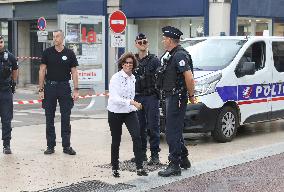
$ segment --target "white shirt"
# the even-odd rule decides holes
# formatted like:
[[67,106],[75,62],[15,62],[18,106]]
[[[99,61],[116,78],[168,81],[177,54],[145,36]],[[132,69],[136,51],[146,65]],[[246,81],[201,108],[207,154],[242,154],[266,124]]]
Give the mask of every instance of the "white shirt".
[[136,111],[137,109],[135,106],[130,104],[130,101],[134,99],[135,93],[135,77],[133,74],[130,76],[126,74],[123,70],[118,71],[120,72],[115,73],[112,77],[110,81],[109,88],[109,96],[107,109],[111,112],[118,113],[129,113],[133,111]]

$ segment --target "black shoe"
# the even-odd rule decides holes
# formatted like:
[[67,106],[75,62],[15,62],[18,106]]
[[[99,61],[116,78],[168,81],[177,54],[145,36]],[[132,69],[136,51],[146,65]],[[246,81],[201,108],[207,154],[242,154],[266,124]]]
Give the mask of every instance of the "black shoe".
[[181,169],[178,164],[174,164],[170,162],[168,166],[165,170],[161,171],[158,172],[158,175],[162,177],[176,176],[180,176],[181,174]]
[[120,177],[120,172],[119,174],[118,170],[112,170],[112,175],[117,178]]
[[76,155],[76,152],[74,151],[72,147],[64,147],[63,149],[63,153],[65,153],[71,155]]
[[188,158],[186,157],[181,159],[180,167],[186,170],[187,169],[191,167],[191,164]]
[[6,154],[12,154],[12,152],[10,148],[10,146],[4,146],[3,149],[3,153]]
[[159,165],[160,163],[158,154],[157,156],[152,156],[151,155],[150,160],[147,164],[151,166],[152,165]]
[[45,155],[53,154],[55,152],[54,149],[55,148],[48,147],[47,148],[44,152]]
[[148,173],[143,169],[138,169],[137,171],[137,175],[140,176],[148,176]]

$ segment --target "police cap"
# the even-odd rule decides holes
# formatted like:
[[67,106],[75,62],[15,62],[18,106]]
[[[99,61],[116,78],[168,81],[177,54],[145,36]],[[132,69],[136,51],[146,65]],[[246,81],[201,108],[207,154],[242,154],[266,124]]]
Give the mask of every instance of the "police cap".
[[146,35],[142,33],[140,33],[136,36],[136,40],[138,40],[147,39]]
[[180,39],[180,36],[184,34],[178,29],[174,27],[170,26],[167,26],[162,28],[163,36],[175,39]]

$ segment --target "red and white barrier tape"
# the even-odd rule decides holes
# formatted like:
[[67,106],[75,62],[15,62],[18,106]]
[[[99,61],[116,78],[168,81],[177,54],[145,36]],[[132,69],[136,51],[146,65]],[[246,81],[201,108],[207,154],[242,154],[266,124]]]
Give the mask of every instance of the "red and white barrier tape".
[[16,58],[19,60],[23,60],[27,59],[36,60],[41,60],[41,57],[28,57],[20,56]]
[[[22,101],[14,101],[13,104],[15,105],[17,105],[22,104],[20,105],[27,104],[37,104],[42,103],[42,100],[24,100]],[[99,93],[101,94],[89,95],[80,96],[77,98],[82,99],[95,97],[102,96],[108,96],[108,93]]]

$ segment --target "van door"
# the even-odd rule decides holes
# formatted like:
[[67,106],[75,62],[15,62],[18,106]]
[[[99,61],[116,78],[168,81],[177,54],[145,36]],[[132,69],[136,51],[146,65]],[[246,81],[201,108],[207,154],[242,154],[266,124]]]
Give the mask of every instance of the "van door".
[[252,75],[245,75],[237,79],[238,83],[238,105],[240,109],[241,115],[241,123],[248,123],[268,120],[268,116],[271,111],[271,107],[269,102],[270,98],[270,84],[272,80],[272,76],[271,67],[269,66],[270,62],[267,62],[268,58],[267,54],[268,46],[265,41],[258,41],[260,42],[255,42],[248,47],[244,54],[241,58],[236,68],[240,67],[241,63],[248,62],[255,62],[255,73]]
[[274,66],[272,66],[273,78],[273,82],[271,91],[272,97],[271,101],[272,105],[272,109],[271,118],[274,119],[283,118],[284,116],[284,42],[282,41],[274,41],[272,42],[273,62]]

